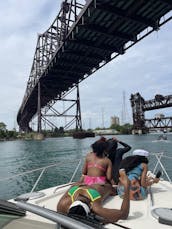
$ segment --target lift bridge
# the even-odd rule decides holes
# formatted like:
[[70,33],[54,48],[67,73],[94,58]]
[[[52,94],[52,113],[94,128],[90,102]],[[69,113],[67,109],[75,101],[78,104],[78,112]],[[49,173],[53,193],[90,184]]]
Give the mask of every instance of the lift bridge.
[[[63,128],[68,129],[71,125],[76,124],[76,129],[82,129],[79,89],[79,83],[85,79],[113,59],[123,54],[134,45],[153,32],[159,30],[161,26],[172,19],[172,0],[85,0],[70,0],[66,0],[62,2],[60,10],[57,16],[49,28],[43,34],[39,34],[33,61],[24,97],[20,108],[17,115],[17,121],[21,130],[26,131],[32,130],[30,124],[33,118],[38,117],[38,132],[41,132],[42,121],[47,122],[50,127],[55,128],[55,125],[49,120],[49,116],[64,117],[71,117],[70,121]],[[60,101],[71,103],[63,112],[60,112],[53,106]],[[76,99],[68,99],[72,90],[76,91]],[[68,113],[73,107],[75,111],[73,115]]]
[[135,93],[137,94],[132,94],[130,99],[131,103],[132,110],[133,116],[133,134],[140,134],[149,132],[150,129],[156,129],[167,130],[168,128],[172,128],[172,117],[165,117],[160,114],[157,116],[151,119],[146,119],[145,116],[145,112],[148,111],[165,108],[172,107],[172,95],[164,96],[159,94],[155,95],[155,98],[150,100],[145,101],[143,97],[139,94],[141,93]]

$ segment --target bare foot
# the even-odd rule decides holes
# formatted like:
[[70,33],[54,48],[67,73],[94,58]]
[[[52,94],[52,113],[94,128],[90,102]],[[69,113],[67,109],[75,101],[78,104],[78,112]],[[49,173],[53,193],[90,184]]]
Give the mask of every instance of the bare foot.
[[125,172],[125,169],[120,169],[119,171],[119,175],[120,175],[119,179],[122,185],[124,185],[126,187],[130,186],[129,185],[129,180]]

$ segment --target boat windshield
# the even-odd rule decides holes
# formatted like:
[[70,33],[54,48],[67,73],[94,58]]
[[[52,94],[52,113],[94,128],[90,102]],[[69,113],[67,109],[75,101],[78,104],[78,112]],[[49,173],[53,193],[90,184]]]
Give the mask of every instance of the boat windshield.
[[21,217],[18,217],[10,215],[1,215],[0,213],[0,228],[7,229],[17,229],[21,228],[28,229],[57,229],[57,225],[55,224],[42,222],[29,219],[25,219]]
[[19,216],[4,214],[0,214],[0,228],[4,228],[4,226],[8,224],[13,220],[20,218]]

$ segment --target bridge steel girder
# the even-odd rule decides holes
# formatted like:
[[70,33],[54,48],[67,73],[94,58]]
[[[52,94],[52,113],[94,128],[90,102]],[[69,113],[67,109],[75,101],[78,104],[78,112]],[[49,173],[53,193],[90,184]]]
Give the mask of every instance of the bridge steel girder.
[[[124,20],[130,21],[132,22],[139,23],[139,24],[144,26],[149,27],[149,26],[156,30],[157,30],[158,23],[155,21],[150,20],[145,18],[140,17],[142,16],[138,16],[136,15],[132,16],[131,12],[130,12],[123,10],[120,9],[116,7],[112,7],[105,5],[107,4],[101,4],[103,5],[96,7],[103,12],[105,12],[105,11],[109,13],[114,15],[115,16],[122,18]],[[137,4],[137,8],[139,4],[140,6],[142,2],[142,1],[138,1]]]
[[[79,85],[78,85],[73,89],[76,89],[76,99],[72,99],[66,98],[65,99],[66,95],[61,98],[57,98],[53,100],[51,104],[49,103],[43,108],[44,112],[41,113],[41,120],[46,124],[53,130],[58,127],[54,122],[49,120],[50,117],[61,118],[67,118],[69,119],[67,123],[67,120],[63,128],[66,130],[70,127],[75,123],[76,126],[75,127],[76,130],[82,130],[81,112],[80,103],[79,89]],[[57,110],[54,106],[58,101],[61,101],[69,103],[70,101],[70,105],[69,105],[62,111]],[[67,112],[68,112],[74,108],[76,108],[76,112],[72,114],[67,114]],[[73,91],[72,89],[71,93]],[[69,92],[68,95],[70,94]],[[49,113],[50,112],[52,113]]]
[[[113,59],[123,54],[131,47],[167,22],[172,19],[172,16],[168,16],[165,20],[164,16],[172,10],[172,5],[170,0],[147,1],[143,0],[106,1],[98,0],[89,0],[83,5],[81,0],[63,0],[59,13],[49,28],[43,33],[38,35],[38,39],[31,69],[24,97],[20,108],[17,115],[17,119],[20,129],[26,130],[30,130],[29,123],[34,116],[37,115],[38,93],[38,83],[40,83],[41,99],[40,103],[41,109],[56,98],[61,97],[83,80],[105,65]],[[64,72],[58,70],[60,64],[64,67]],[[66,84],[65,81],[69,74],[71,79]],[[65,65],[66,62],[70,62],[71,66]],[[80,68],[76,67],[80,64]]]
[[133,128],[136,133],[140,130],[143,134],[144,133],[149,131],[149,129],[156,128],[160,129],[165,128],[163,129],[172,128],[172,117],[162,117],[150,119],[145,119],[145,112],[148,111],[152,110],[165,108],[172,107],[172,95],[164,96],[156,94],[154,99],[145,101],[143,97],[138,93],[134,94],[132,94],[130,99],[131,103],[132,110],[133,116]]
[[172,128],[172,117],[166,117],[162,118],[158,118],[150,119],[145,119],[145,124],[148,129],[153,129],[151,128],[158,129],[165,129]]
[[154,110],[155,109],[159,109],[163,108],[172,107],[172,95],[164,96],[162,98],[160,94],[160,99],[158,99],[158,95],[157,94],[157,98],[150,100],[145,101],[144,104],[143,110],[146,111]]

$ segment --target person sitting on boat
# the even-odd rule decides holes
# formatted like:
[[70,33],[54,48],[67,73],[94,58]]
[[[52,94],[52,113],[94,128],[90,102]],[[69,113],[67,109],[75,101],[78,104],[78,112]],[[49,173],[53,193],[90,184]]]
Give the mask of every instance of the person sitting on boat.
[[[146,198],[147,196],[147,187],[159,182],[159,178],[148,177],[147,175],[148,167],[148,158],[149,152],[145,150],[141,149],[137,149],[133,151],[133,155],[127,157],[121,161],[120,168],[124,168],[128,177],[130,181],[130,200],[141,200]],[[122,197],[124,193],[123,187],[119,181],[119,183],[117,189],[118,195]]]
[[126,175],[125,170],[121,170],[120,173],[120,181],[124,188],[124,194],[122,203],[120,209],[114,209],[104,208],[102,205],[104,200],[109,196],[110,196],[113,191],[111,185],[107,183],[103,185],[95,184],[94,184],[90,186],[83,184],[79,183],[75,183],[62,197],[59,201],[57,205],[57,212],[70,215],[74,215],[87,216],[91,213],[97,215],[101,217],[105,220],[109,222],[115,222],[119,220],[120,219],[125,219],[128,217],[129,211],[130,202],[129,199],[129,181],[127,176]]
[[92,152],[88,153],[86,156],[82,171],[82,176],[80,181],[86,184],[86,185],[99,184],[104,184],[107,182],[114,184],[114,183],[112,180],[112,164],[110,160],[105,155],[107,144],[105,141],[99,140],[92,144]]
[[[107,153],[107,157],[111,160],[112,164],[112,177],[115,183],[118,184],[119,179],[119,175],[118,170],[119,172],[119,166],[122,160],[124,154],[131,150],[131,146],[121,141],[114,137],[107,140],[107,144],[108,144],[106,152]],[[119,144],[123,146],[124,147],[118,147]]]

